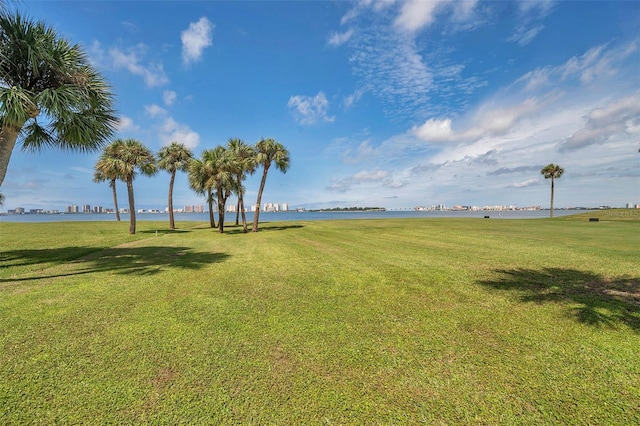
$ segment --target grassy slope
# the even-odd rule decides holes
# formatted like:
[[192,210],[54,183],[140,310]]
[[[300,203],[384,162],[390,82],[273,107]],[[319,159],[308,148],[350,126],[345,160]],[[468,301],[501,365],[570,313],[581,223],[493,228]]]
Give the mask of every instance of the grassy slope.
[[640,225],[637,221],[602,221],[594,224],[577,217],[571,219],[529,220],[438,219],[330,221],[266,224],[259,234],[216,233],[196,223],[180,232],[154,234],[166,224],[139,222],[140,234],[129,238],[125,225],[112,223],[40,224],[0,223],[0,423],[106,422],[277,423],[534,423],[639,423],[640,417],[640,281],[637,263]]

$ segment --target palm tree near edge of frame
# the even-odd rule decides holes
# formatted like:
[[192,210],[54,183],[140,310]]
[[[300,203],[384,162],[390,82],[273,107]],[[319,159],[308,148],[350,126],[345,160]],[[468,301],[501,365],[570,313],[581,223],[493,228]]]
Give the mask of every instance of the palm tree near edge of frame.
[[88,152],[97,150],[105,144],[112,135],[118,121],[113,108],[114,99],[109,86],[103,78],[91,65],[85,53],[80,46],[58,36],[54,30],[42,22],[35,22],[25,18],[18,13],[9,12],[5,9],[0,11],[0,187],[4,180],[13,150],[17,142],[21,143],[23,149],[36,151],[49,146],[73,151]]

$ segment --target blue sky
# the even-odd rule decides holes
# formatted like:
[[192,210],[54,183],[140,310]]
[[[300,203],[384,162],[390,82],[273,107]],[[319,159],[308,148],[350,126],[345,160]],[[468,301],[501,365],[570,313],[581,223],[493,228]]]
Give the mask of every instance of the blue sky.
[[[155,152],[173,140],[187,144],[197,155],[236,136],[251,144],[263,137],[274,137],[289,149],[292,163],[286,175],[271,169],[262,202],[288,202],[291,207],[380,206],[390,208],[409,208],[421,205],[549,205],[549,184],[538,171],[552,161],[567,170],[557,184],[556,207],[640,204],[640,3],[629,1],[405,1],[364,1],[160,2],[24,2],[16,5],[30,17],[45,21],[66,38],[83,46],[92,61],[113,86],[120,123],[116,137],[137,138]],[[112,205],[109,185],[92,183],[93,166],[99,154],[81,154],[48,150],[32,153],[15,149],[2,190],[6,197],[3,210],[19,207],[64,209],[68,204]],[[154,178],[138,177],[134,183],[137,208],[166,208],[169,174],[163,171]],[[202,200],[189,190],[184,173],[176,179],[174,206],[202,204]],[[255,202],[260,177],[258,173],[246,181],[248,204]],[[119,204],[126,206],[126,187],[119,184]]]

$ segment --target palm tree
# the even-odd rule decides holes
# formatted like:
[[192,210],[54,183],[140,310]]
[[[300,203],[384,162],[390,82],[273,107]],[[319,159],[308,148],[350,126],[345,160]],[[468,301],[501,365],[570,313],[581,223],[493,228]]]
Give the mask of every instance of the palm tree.
[[551,189],[550,212],[551,219],[554,215],[554,187],[555,179],[561,177],[565,170],[560,167],[561,166],[550,163],[542,169],[540,173],[544,175],[545,179],[551,179]]
[[261,206],[261,200],[267,177],[268,171],[273,162],[277,169],[286,174],[290,161],[288,150],[280,143],[271,138],[260,140],[256,145],[256,164],[261,164],[263,167],[263,173],[258,193],[256,207],[253,222],[253,232],[258,232],[259,215]]
[[108,152],[113,149],[113,144],[106,147],[104,152],[97,161],[94,167],[95,171],[94,176],[94,182],[100,182],[109,181],[109,185],[112,189],[113,199],[116,218],[118,222],[121,220],[117,201],[116,182],[119,176],[118,164],[118,160],[112,156],[115,154]]
[[233,162],[231,156],[224,146],[217,146],[215,149],[206,150],[203,154],[203,160],[205,164],[206,172],[212,183],[212,187],[216,190],[218,209],[218,226],[220,234],[224,232],[224,221],[226,201],[233,191],[237,190],[236,181],[233,172]]
[[169,228],[174,231],[175,225],[172,199],[175,176],[177,171],[187,171],[188,169],[189,163],[193,156],[191,151],[183,144],[175,142],[173,142],[168,146],[164,146],[159,152],[159,156],[158,167],[169,172],[171,175],[169,186],[168,200],[169,216]]
[[244,202],[244,195],[245,189],[242,183],[246,177],[246,173],[254,174],[256,166],[255,160],[256,156],[255,149],[240,139],[235,138],[229,140],[227,145],[229,154],[231,155],[233,172],[236,181],[235,183],[238,200],[236,212],[236,219],[235,224],[237,227],[239,220],[239,215],[242,215],[243,230],[246,234],[248,230]]
[[156,163],[153,153],[139,141],[132,139],[118,139],[105,148],[104,154],[107,155],[114,164],[114,170],[117,170],[118,178],[126,183],[128,192],[130,223],[129,230],[129,234],[135,234],[136,230],[136,216],[133,181],[138,172],[148,176],[156,175],[158,169]]
[[211,229],[216,227],[213,210],[213,206],[214,200],[212,192],[213,183],[209,175],[208,177],[206,166],[204,160],[196,159],[192,159],[188,167],[188,181],[191,189],[198,194],[202,195],[206,195],[207,199],[209,213],[210,225]]
[[0,187],[4,180],[12,152],[19,138],[23,149],[38,150],[48,146],[84,152],[97,150],[106,143],[113,133],[117,122],[113,105],[114,100],[109,86],[92,66],[81,48],[58,36],[53,29],[40,22],[33,22],[24,18],[19,14],[0,10]]

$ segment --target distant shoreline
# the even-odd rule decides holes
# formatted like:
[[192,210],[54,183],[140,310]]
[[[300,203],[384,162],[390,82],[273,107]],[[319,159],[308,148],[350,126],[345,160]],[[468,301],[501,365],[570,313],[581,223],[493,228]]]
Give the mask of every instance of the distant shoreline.
[[[304,221],[323,220],[358,219],[378,219],[395,218],[400,219],[423,218],[478,218],[483,219],[487,217],[493,219],[533,219],[549,217],[549,210],[513,210],[495,211],[487,210],[469,211],[437,210],[421,211],[409,210],[359,211],[307,211],[299,212],[295,211],[279,212],[260,212],[260,222]],[[83,213],[71,214],[61,213],[59,214],[16,214],[0,216],[0,223],[13,222],[51,222],[74,221],[115,221],[115,213]],[[208,223],[209,219],[208,213],[175,213],[175,221],[199,221]],[[165,221],[169,216],[165,213],[136,213],[137,220],[154,221]],[[600,210],[561,210],[555,210],[555,216],[560,217]],[[226,223],[235,223],[235,213],[226,213]],[[253,219],[253,212],[247,212],[246,217],[250,223]],[[122,221],[129,221],[129,215],[121,213]]]

